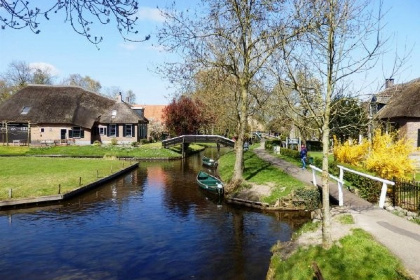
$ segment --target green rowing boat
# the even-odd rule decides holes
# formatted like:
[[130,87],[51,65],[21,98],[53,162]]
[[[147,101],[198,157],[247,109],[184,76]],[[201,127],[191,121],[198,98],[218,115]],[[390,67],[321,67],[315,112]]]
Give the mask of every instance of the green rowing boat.
[[217,167],[218,163],[216,160],[209,158],[205,156],[203,156],[202,160],[202,164],[208,167],[215,168]]
[[224,194],[224,187],[222,181],[217,178],[205,172],[201,171],[200,171],[197,176],[197,182],[200,188],[210,193],[221,196]]

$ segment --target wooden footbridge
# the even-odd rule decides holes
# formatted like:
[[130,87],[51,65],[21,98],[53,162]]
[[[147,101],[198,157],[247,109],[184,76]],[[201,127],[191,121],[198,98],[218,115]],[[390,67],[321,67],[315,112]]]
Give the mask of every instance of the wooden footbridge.
[[180,144],[195,143],[195,142],[202,143],[216,143],[219,145],[217,146],[222,145],[232,147],[234,147],[235,142],[225,137],[217,135],[184,135],[176,137],[169,139],[163,140],[161,145],[165,148],[167,148],[174,145]]

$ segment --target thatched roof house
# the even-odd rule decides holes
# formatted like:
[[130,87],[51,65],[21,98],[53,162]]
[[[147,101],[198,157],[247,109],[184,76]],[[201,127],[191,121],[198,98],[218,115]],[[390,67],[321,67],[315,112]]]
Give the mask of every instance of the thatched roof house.
[[411,118],[420,118],[420,79],[416,79],[407,83],[394,85],[386,89],[378,95],[378,102],[384,102],[384,96],[389,96],[388,100],[387,100],[383,109],[378,112],[378,117],[381,119],[388,119],[404,117]]
[[414,142],[414,147],[420,147],[420,78],[406,83],[393,85],[388,87],[383,91],[377,94],[377,102],[382,106],[378,108],[377,118],[391,125],[399,130],[401,136],[406,137]]
[[[29,85],[16,93],[10,98],[0,105],[0,121],[3,125],[3,132],[7,124],[9,130],[17,131],[21,130],[26,131],[30,129],[25,142],[43,142],[48,141],[71,142],[81,144],[90,144],[97,140],[103,142],[111,142],[112,138],[121,143],[128,142],[135,142],[147,136],[146,128],[148,121],[142,114],[132,110],[130,105],[122,101],[120,95],[118,100],[113,100],[95,93],[83,89],[79,87],[69,86]],[[2,142],[6,142],[3,136]]]

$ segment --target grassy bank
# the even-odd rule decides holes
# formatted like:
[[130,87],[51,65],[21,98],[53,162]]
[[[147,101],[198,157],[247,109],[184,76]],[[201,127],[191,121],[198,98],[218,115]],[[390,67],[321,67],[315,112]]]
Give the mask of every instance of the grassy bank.
[[[254,183],[260,185],[265,185],[269,184],[273,185],[273,190],[270,196],[266,197],[263,202],[265,202],[273,204],[277,199],[289,195],[293,189],[303,188],[305,184],[277,168],[269,163],[262,160],[252,152],[252,150],[247,152],[244,155],[244,160],[245,166],[243,176],[246,181],[250,183]],[[219,160],[219,173],[223,181],[228,182],[232,179],[235,160],[235,152],[232,151],[222,156]],[[243,186],[246,187],[246,182]]]
[[[126,146],[107,145],[97,146],[93,145],[83,146],[61,146],[39,147],[0,146],[0,155],[24,156],[39,155],[57,155],[75,157],[91,156],[94,157],[102,157],[106,156],[144,158],[176,158],[180,156],[181,149],[179,145],[169,149],[163,148],[161,142],[156,142],[158,143],[144,144],[138,147]],[[191,145],[190,150],[198,149],[202,146],[195,145]]]
[[[274,254],[271,261],[270,270],[271,276],[267,279],[284,279],[299,280],[316,279],[313,266],[314,262],[318,266],[324,279],[371,279],[384,280],[411,279],[398,259],[390,253],[388,249],[377,243],[370,234],[361,229],[356,228],[351,230],[350,234],[340,239],[333,246],[330,250],[323,249],[321,245],[313,245],[306,247],[301,247],[294,253],[285,260],[281,260],[281,246],[275,246],[273,249]],[[348,223],[350,215],[345,215],[342,223]],[[314,226],[310,223],[310,227]]]
[[61,186],[61,194],[75,189],[79,187],[80,177],[82,186],[114,173],[128,166],[130,163],[126,161],[113,160],[93,159],[52,158],[24,157],[0,157],[0,165],[3,169],[0,173],[0,200],[5,200],[9,199],[9,192],[12,188],[12,198],[30,198],[48,195],[58,194],[59,183]]

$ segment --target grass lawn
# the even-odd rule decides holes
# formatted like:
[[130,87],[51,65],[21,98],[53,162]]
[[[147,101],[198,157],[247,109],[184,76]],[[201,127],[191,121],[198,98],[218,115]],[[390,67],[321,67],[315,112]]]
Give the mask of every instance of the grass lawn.
[[[163,148],[161,142],[156,142],[158,143],[144,144],[138,147],[105,145],[99,146],[90,145],[84,146],[61,146],[39,147],[28,147],[6,146],[0,146],[0,155],[18,155],[22,156],[31,155],[46,155],[79,156],[95,156],[102,157],[107,156],[145,158],[175,158],[180,156],[180,152],[181,150],[179,146],[177,147],[167,149]],[[195,149],[197,145],[192,145],[191,149]]]
[[[263,202],[274,203],[279,198],[288,195],[293,189],[305,187],[305,184],[272,165],[262,160],[251,151],[249,151],[244,154],[245,169],[243,175],[244,179],[248,182],[262,185],[269,183],[273,183],[275,187],[271,195],[265,198]],[[219,173],[223,181],[228,182],[231,180],[233,174],[233,170],[235,159],[235,152],[232,151],[222,156],[219,160]]]
[[97,174],[100,179],[105,177],[122,169],[131,163],[127,161],[96,159],[51,158],[29,157],[0,157],[0,164],[1,168],[0,177],[0,200],[5,200],[9,199],[9,190],[12,189],[12,198],[29,198],[48,195],[58,194],[58,186],[61,185],[61,194],[79,187],[79,178],[82,177],[82,186],[97,180]]
[[389,252],[388,249],[377,243],[371,235],[361,229],[353,229],[352,234],[344,237],[328,251],[319,246],[312,246],[308,248],[301,248],[286,260],[282,261],[278,256],[273,256],[271,266],[274,270],[274,279],[283,279],[300,280],[315,279],[311,263],[316,262],[322,273],[324,279],[371,279],[384,280],[411,279],[406,273],[400,261]]

